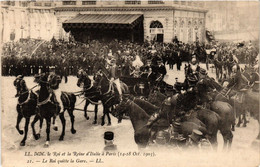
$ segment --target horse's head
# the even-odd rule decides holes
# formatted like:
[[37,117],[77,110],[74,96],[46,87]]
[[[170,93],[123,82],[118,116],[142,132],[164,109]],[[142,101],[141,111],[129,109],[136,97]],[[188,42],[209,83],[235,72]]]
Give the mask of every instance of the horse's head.
[[82,84],[84,88],[87,88],[91,86],[91,80],[85,71],[81,70],[80,69],[77,75],[78,81],[77,80],[77,85],[78,87],[82,87]]
[[34,82],[35,82],[39,84],[47,84],[48,78],[48,74],[47,73],[44,73],[40,74],[36,74],[34,77]]
[[18,94],[28,90],[28,89],[22,75],[18,75],[20,76],[17,76],[13,83],[17,90],[17,92]]
[[54,74],[50,74],[48,77],[48,81],[50,88],[55,90],[59,88],[59,84],[61,83],[61,79],[59,75]]
[[99,71],[95,74],[94,79],[94,81],[93,86],[99,89],[101,88],[101,83],[103,76],[103,74]]
[[123,114],[128,112],[130,108],[131,107],[129,107],[132,101],[131,100],[127,98],[123,98],[123,99],[115,108],[112,112],[112,115],[118,118],[118,119],[122,118]]

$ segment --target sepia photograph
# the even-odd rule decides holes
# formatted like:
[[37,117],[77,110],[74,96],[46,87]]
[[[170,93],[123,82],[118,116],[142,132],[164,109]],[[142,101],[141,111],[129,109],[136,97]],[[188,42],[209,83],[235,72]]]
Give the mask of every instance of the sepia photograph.
[[22,0],[0,0],[1,106],[1,166],[6,167],[79,167],[83,166],[100,167],[254,167],[260,166],[260,133],[259,86],[260,82],[259,69],[259,13],[260,3],[256,0],[238,1],[168,0]]

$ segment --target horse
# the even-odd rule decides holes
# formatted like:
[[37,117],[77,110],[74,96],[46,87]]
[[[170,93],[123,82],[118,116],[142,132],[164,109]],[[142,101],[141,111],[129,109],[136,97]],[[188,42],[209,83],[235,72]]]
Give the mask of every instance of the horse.
[[[26,141],[28,132],[28,128],[30,121],[30,117],[36,114],[37,99],[37,95],[31,90],[28,89],[25,82],[23,78],[23,76],[17,76],[13,83],[17,90],[18,103],[16,107],[17,112],[18,114],[17,119],[16,128],[20,135],[23,135],[24,133],[24,137],[23,139],[20,143],[20,146],[25,146]],[[26,119],[25,123],[24,130],[20,130],[19,125],[22,118],[25,118]],[[40,129],[42,129],[43,119],[40,119]]]
[[[54,88],[58,89],[60,81],[55,81],[53,80],[58,80],[55,76],[50,78],[48,73],[43,73],[43,74],[35,76],[35,80],[34,81],[38,83],[40,86],[36,110],[37,108],[37,114],[31,124],[33,132],[33,135],[36,140],[38,140],[40,136],[40,134],[36,134],[34,126],[36,122],[40,119],[45,119],[46,121],[46,131],[47,135],[46,140],[44,147],[49,147],[50,135],[51,118],[53,118],[53,123],[55,123],[55,119],[58,114],[62,123],[62,132],[59,139],[61,142],[64,138],[65,132],[65,127],[66,121],[64,115],[64,113],[67,109],[71,120],[71,133],[75,135],[76,131],[74,128],[74,117],[73,112],[75,105],[76,100],[76,96],[72,93],[62,92],[61,97],[62,102],[64,107],[63,111],[60,111],[60,104],[57,103],[56,97],[52,89]],[[55,84],[53,86],[53,83],[57,83]]]
[[220,117],[219,129],[223,137],[224,141],[224,148],[228,147],[229,148],[231,147],[233,136],[231,129],[234,130],[235,120],[235,113],[233,108],[229,103],[217,100],[216,98],[209,96],[211,95],[206,92],[211,91],[208,89],[213,88],[221,89],[219,88],[220,86],[212,79],[203,79],[196,83],[200,86],[197,86],[198,90],[198,92],[204,92],[205,96],[206,96],[210,99],[204,98],[202,98],[202,100],[206,100],[206,104],[207,102],[209,106],[207,108],[217,113]]
[[[129,99],[125,100],[124,100],[119,104],[118,104],[112,112],[112,113],[115,117],[120,118],[123,114],[127,113],[130,117],[131,122],[134,129],[134,137],[135,141],[139,148],[143,148],[149,145],[149,142],[151,138],[153,138],[154,133],[153,135],[152,131],[155,130],[164,130],[170,127],[169,120],[162,118],[153,124],[151,128],[147,126],[148,120],[149,120],[151,116],[137,104],[133,101]],[[202,131],[205,135],[207,134],[207,130],[206,128],[195,123],[190,121],[191,122],[185,121],[187,122],[182,122],[180,126],[181,130],[181,132],[184,136],[184,137],[188,138],[188,135],[191,135],[192,131],[195,129]],[[170,110],[169,106],[165,105],[161,109],[169,111]],[[171,139],[166,143],[169,144],[170,140]],[[167,139],[168,139],[170,135],[169,134]]]
[[[101,125],[102,127],[105,123],[105,115],[107,115],[108,120],[108,124],[110,127],[111,123],[111,119],[109,115],[109,110],[111,107],[112,109],[115,104],[119,104],[121,99],[120,100],[119,93],[115,84],[109,80],[108,76],[109,72],[108,71],[104,66],[100,64],[100,68],[99,68],[101,72],[97,72],[94,79],[94,86],[100,91],[102,104],[103,104],[103,113]],[[125,83],[121,82],[120,85],[122,90],[122,94],[129,94],[129,90],[127,85]]]
[[87,108],[89,104],[93,104],[95,105],[95,109],[94,110],[95,114],[93,124],[97,124],[97,119],[98,105],[98,101],[101,100],[100,93],[97,89],[96,87],[92,86],[91,81],[91,79],[90,79],[85,71],[82,71],[80,70],[77,75],[78,81],[77,80],[77,85],[78,87],[82,87],[83,84],[83,90],[86,101],[84,108],[84,115],[87,120],[89,119],[88,115],[87,114]]

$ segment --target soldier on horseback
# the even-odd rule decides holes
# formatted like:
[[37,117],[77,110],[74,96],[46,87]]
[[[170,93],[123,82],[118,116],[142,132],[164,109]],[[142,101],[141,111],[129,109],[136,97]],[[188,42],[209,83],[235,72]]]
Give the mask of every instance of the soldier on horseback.
[[49,83],[50,91],[54,93],[55,97],[55,99],[60,106],[61,108],[60,112],[61,111],[62,113],[64,109],[62,104],[61,97],[61,90],[59,89],[59,85],[61,81],[61,80],[60,76],[55,73],[55,67],[50,67],[49,70],[50,70],[48,78],[47,82],[48,81]]

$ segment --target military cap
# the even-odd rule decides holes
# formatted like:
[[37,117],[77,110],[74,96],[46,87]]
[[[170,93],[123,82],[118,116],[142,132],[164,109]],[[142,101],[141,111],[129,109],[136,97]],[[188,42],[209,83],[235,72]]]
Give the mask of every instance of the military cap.
[[110,131],[106,131],[104,134],[104,139],[107,140],[113,140],[114,138],[114,133]]

